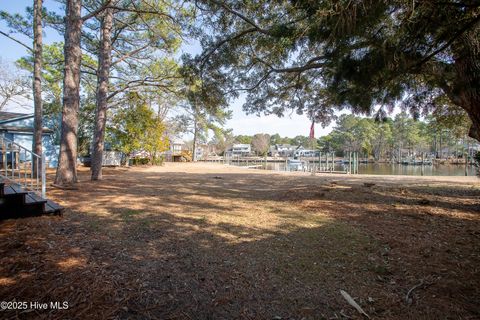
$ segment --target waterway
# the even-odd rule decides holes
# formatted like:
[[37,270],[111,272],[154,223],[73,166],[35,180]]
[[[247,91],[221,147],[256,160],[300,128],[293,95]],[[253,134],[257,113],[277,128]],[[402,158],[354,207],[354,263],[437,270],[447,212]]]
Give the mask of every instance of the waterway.
[[[369,163],[367,164],[359,164],[358,169],[358,174],[383,175],[415,175],[422,176],[420,175],[429,176],[465,176],[465,165],[424,165],[426,166],[416,165],[388,164],[382,163]],[[285,163],[267,163],[267,170],[287,171]],[[473,166],[467,166],[467,172],[469,176],[475,175],[477,168]],[[334,170],[337,171],[344,171],[347,169],[344,165],[336,163]],[[258,169],[264,169],[264,167]]]

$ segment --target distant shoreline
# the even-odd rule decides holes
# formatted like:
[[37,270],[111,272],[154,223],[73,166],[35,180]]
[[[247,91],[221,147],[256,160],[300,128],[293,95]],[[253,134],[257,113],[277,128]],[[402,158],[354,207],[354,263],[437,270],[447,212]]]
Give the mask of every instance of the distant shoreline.
[[434,183],[471,184],[476,185],[480,183],[480,178],[477,176],[427,176],[405,175],[383,175],[361,174],[343,174],[321,173],[317,173],[313,176],[310,172],[298,171],[282,171],[254,169],[238,166],[219,163],[201,162],[191,163],[176,163],[168,162],[164,165],[170,169],[174,167],[181,169],[184,168],[191,172],[194,171],[200,173],[240,173],[244,174],[247,172],[254,174],[279,175],[294,176],[317,179],[322,178],[329,180],[338,180],[361,183],[366,182],[375,182],[391,184],[423,184]]

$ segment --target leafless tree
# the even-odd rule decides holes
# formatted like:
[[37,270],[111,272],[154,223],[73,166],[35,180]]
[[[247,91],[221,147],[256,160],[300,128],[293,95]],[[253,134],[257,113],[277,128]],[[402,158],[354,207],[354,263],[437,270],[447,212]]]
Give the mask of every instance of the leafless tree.
[[0,112],[7,104],[11,103],[15,104],[19,106],[24,106],[25,98],[28,98],[31,91],[29,80],[24,76],[17,70],[12,68],[6,64],[0,61]]
[[270,145],[270,136],[267,134],[255,134],[252,140],[252,144],[253,150],[257,152],[257,154],[262,155],[266,155],[268,152]]

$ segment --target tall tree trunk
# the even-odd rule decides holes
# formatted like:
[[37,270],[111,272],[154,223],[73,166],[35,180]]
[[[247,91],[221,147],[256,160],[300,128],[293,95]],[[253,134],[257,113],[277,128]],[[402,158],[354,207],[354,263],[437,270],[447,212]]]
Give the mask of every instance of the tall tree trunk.
[[480,22],[476,26],[464,34],[456,41],[452,47],[454,55],[456,76],[454,88],[450,94],[456,97],[454,102],[465,110],[472,121],[472,125],[469,131],[469,136],[480,142],[480,36]]
[[198,134],[198,129],[197,118],[195,114],[194,116],[194,131],[193,142],[193,146],[192,161],[195,162],[197,161],[196,151]]
[[80,102],[80,81],[81,49],[81,30],[83,22],[81,16],[82,0],[67,0],[66,5],[66,22],[64,52],[65,62],[64,73],[63,92],[62,126],[61,133],[60,150],[57,170],[56,174],[55,183],[60,186],[73,184],[77,182],[77,171],[76,167],[77,161],[77,143],[78,121],[78,114]]
[[111,64],[111,35],[113,24],[113,9],[105,9],[103,17],[101,21],[101,35],[99,52],[98,57],[97,85],[96,100],[96,108],[95,125],[92,157],[91,170],[91,180],[98,180],[102,179],[102,168],[104,144],[106,123],[107,111],[108,103],[107,98],[109,87],[109,76]]
[[[32,144],[32,151],[41,157],[42,153],[42,126],[43,128],[42,119],[42,77],[41,73],[42,71],[42,21],[42,9],[43,7],[42,0],[34,0],[34,11],[33,13],[34,17],[33,29],[34,37],[33,41],[34,73],[33,85],[34,107],[34,130]],[[37,167],[41,169],[41,163],[36,164],[36,159],[34,159],[33,169],[36,173]]]

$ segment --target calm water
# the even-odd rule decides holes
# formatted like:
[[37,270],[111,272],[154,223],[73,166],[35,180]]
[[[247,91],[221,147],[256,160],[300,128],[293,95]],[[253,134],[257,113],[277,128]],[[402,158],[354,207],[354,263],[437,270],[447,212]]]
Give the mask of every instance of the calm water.
[[[359,174],[386,175],[422,175],[422,166],[391,164],[359,164]],[[465,176],[465,167],[462,165],[432,165],[430,166],[423,166],[423,175],[428,176]],[[285,163],[267,163],[267,169],[270,170],[285,171]],[[473,166],[468,166],[468,175],[475,175],[477,169]],[[344,171],[345,169],[343,165],[337,164],[335,166],[335,171]]]
[[[393,164],[359,164],[359,174],[369,174],[392,175],[422,175],[422,166],[405,165]],[[459,165],[431,165],[429,166],[423,166],[423,175],[428,176],[465,176],[465,166]],[[475,175],[476,169],[474,166],[468,166],[467,171],[468,175]]]

